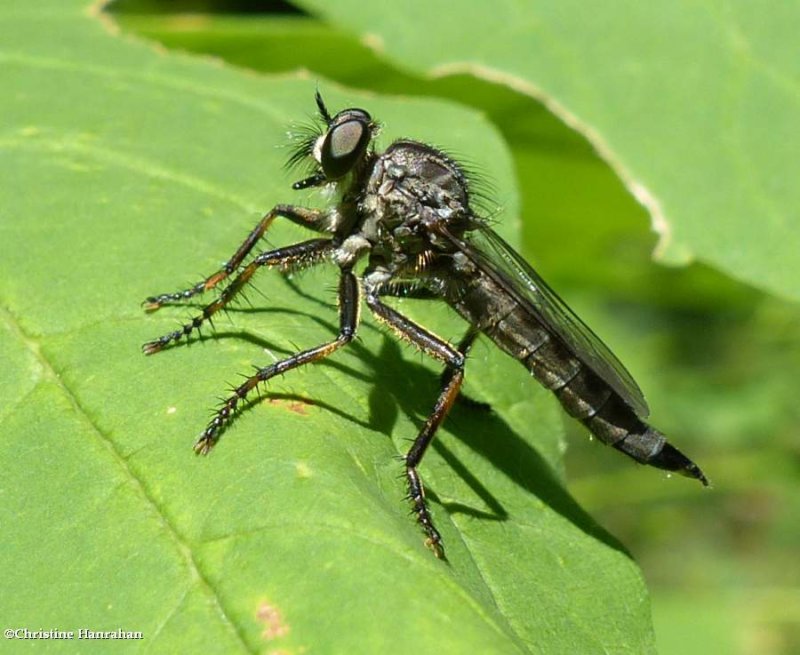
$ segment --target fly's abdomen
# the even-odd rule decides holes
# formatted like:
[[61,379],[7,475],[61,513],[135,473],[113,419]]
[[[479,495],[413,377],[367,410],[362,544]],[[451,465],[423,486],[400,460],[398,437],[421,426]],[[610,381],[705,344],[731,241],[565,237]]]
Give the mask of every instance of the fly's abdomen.
[[612,446],[639,462],[696,478],[707,484],[705,477],[694,463],[670,444],[663,435],[640,419],[632,408],[601,377],[574,355],[570,349],[524,308],[500,294],[492,293],[492,286],[484,281],[475,284],[457,300],[451,302],[455,309],[479,328],[501,349],[522,363],[541,384],[553,392],[569,415],[579,420],[602,442]]
[[[621,438],[619,432],[608,428],[605,423],[614,422],[633,412],[626,405],[615,402],[618,398],[611,388],[578,359],[556,338],[544,327],[519,308],[515,308],[507,316],[486,326],[483,330],[499,347],[522,363],[540,383],[556,395],[567,412],[585,424],[602,441],[612,444]],[[610,421],[593,420],[605,415]]]
[[586,424],[599,439],[612,444],[620,438],[617,432],[608,429],[602,421],[592,421],[597,416],[605,416],[609,410],[612,414],[634,414],[624,403],[613,401],[618,398],[611,388],[571,353],[569,349],[528,312],[511,298],[497,291],[492,283],[479,277],[477,282],[452,303],[455,309],[490,338],[501,349],[522,363],[541,384],[555,393],[568,413]]

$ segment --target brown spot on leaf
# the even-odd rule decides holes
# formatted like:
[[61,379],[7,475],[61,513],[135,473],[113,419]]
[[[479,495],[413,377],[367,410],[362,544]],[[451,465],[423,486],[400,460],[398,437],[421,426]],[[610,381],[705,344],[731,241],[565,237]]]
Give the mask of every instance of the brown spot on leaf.
[[258,607],[256,613],[256,619],[264,625],[264,629],[261,636],[266,640],[270,640],[285,636],[289,631],[289,626],[285,623],[281,614],[278,608],[264,600]]
[[291,399],[276,397],[270,397],[267,401],[271,404],[281,406],[294,413],[304,416],[308,415],[308,406],[312,404],[312,403],[297,399]]

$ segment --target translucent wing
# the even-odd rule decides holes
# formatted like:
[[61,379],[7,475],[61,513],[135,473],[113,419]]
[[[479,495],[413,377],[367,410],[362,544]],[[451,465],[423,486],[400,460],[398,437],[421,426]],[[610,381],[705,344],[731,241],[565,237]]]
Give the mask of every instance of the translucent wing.
[[531,266],[498,235],[492,230],[485,226],[468,233],[465,239],[461,239],[442,229],[442,234],[470,259],[482,272],[486,274],[524,306],[557,338],[579,359],[610,386],[643,419],[649,414],[649,409],[640,389],[628,371],[610,350],[546,283]]

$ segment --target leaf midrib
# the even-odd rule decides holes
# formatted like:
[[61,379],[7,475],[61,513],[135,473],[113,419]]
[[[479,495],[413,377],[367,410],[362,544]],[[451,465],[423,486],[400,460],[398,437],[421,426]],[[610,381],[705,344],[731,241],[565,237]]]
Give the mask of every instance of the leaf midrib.
[[[176,609],[183,602],[194,581],[199,581],[201,587],[219,611],[223,621],[232,631],[245,650],[251,654],[259,651],[250,647],[241,629],[232,618],[230,613],[224,604],[220,594],[205,574],[195,558],[192,550],[167,515],[149,492],[145,483],[128,464],[113,441],[92,419],[71,389],[66,385],[54,366],[43,352],[39,342],[25,331],[20,322],[6,304],[2,303],[0,307],[0,315],[14,334],[35,358],[42,368],[42,377],[37,381],[36,387],[44,381],[52,383],[62,391],[73,407],[76,415],[81,417],[98,439],[106,446],[118,466],[133,484],[136,492],[144,502],[159,518],[163,526],[185,563],[191,578],[184,593],[176,605]],[[167,614],[167,618],[177,610],[173,609]]]

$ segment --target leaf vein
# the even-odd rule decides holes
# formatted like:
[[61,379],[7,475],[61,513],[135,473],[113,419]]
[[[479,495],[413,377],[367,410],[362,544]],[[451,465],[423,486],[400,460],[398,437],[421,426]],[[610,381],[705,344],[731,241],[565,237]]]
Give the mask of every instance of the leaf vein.
[[135,485],[141,496],[159,518],[167,533],[173,540],[191,575],[205,590],[217,608],[224,623],[228,625],[247,651],[255,653],[249,646],[241,629],[232,618],[229,612],[224,606],[221,596],[204,573],[195,558],[190,546],[169,519],[167,515],[149,492],[145,483],[129,465],[127,459],[119,451],[112,439],[99,428],[73,392],[65,383],[33,337],[28,335],[18,320],[6,306],[1,310],[6,321],[19,338],[32,353],[43,368],[45,378],[49,379],[61,389],[73,407],[77,415],[81,416],[99,439],[107,445],[118,465]]

